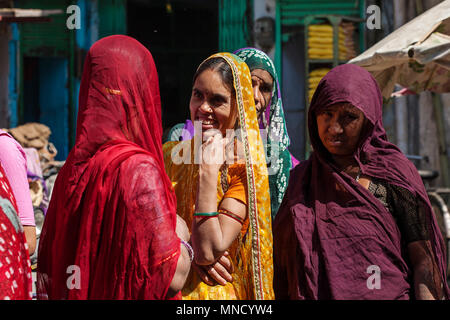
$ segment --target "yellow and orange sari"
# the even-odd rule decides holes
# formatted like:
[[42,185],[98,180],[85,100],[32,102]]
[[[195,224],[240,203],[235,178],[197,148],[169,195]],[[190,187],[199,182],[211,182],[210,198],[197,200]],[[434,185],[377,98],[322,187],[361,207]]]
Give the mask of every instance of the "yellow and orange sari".
[[[224,286],[219,285],[209,286],[201,280],[193,269],[182,291],[183,299],[215,300],[228,299],[254,299],[258,300],[274,298],[273,289],[272,235],[270,198],[267,168],[263,143],[260,136],[252,89],[251,76],[247,65],[238,57],[229,53],[218,53],[207,58],[221,57],[229,64],[233,72],[241,140],[246,161],[229,165],[225,171],[221,170],[218,175],[217,192],[218,206],[225,197],[235,198],[247,204],[247,215],[241,233],[229,248],[230,257],[234,267],[233,281]],[[186,222],[191,228],[197,193],[198,179],[198,165],[194,164],[193,145],[193,139],[179,142],[168,142],[163,145],[164,158],[166,170],[175,190],[177,199],[177,212]],[[191,152],[188,163],[174,163],[174,154],[182,150]]]

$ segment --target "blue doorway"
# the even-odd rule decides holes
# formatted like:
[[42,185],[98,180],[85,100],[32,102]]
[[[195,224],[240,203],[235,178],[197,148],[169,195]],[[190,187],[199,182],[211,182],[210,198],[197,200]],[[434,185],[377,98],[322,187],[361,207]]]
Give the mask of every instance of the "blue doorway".
[[24,57],[23,64],[23,90],[24,94],[23,109],[23,123],[32,122],[38,122],[47,125],[51,131],[50,141],[54,144],[58,152],[55,160],[65,160],[68,154],[69,140],[69,130],[68,126],[69,116],[68,66],[68,58]]

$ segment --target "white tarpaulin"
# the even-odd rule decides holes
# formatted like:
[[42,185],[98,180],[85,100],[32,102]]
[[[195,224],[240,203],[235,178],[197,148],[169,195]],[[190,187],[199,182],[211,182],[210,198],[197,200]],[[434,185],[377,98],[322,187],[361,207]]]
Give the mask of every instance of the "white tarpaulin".
[[357,57],[348,62],[362,67],[371,72],[376,79],[386,99],[390,97],[396,83],[417,93],[426,90],[439,93],[450,92],[450,0],[445,0],[399,28]]

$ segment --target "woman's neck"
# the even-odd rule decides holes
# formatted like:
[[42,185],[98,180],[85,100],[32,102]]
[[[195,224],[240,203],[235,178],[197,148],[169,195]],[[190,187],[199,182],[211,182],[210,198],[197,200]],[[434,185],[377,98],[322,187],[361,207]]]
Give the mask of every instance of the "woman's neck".
[[332,157],[338,168],[339,168],[344,171],[348,171],[352,169],[352,168],[359,167],[358,163],[356,161],[353,156],[354,155],[344,155],[346,156],[338,155],[332,155]]

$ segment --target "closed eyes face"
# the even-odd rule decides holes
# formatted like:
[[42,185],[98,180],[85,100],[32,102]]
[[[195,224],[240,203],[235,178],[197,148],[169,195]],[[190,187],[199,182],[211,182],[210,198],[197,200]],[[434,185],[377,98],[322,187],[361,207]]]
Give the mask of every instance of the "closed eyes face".
[[365,118],[363,112],[349,103],[340,103],[319,109],[316,113],[316,118],[318,133],[324,147],[333,155],[341,155],[341,156],[353,154],[357,147],[359,142],[361,132],[364,124]]
[[258,119],[260,117],[270,103],[272,97],[272,93],[274,82],[272,77],[268,71],[261,69],[255,69],[251,71],[252,84],[255,102],[255,105],[257,112]]
[[225,135],[226,129],[232,129],[237,118],[232,115],[232,110],[236,107],[236,103],[233,92],[225,86],[219,73],[213,70],[207,69],[197,76],[192,89],[192,93],[190,101],[191,122],[200,121],[202,124],[202,132],[211,129],[218,129]]

